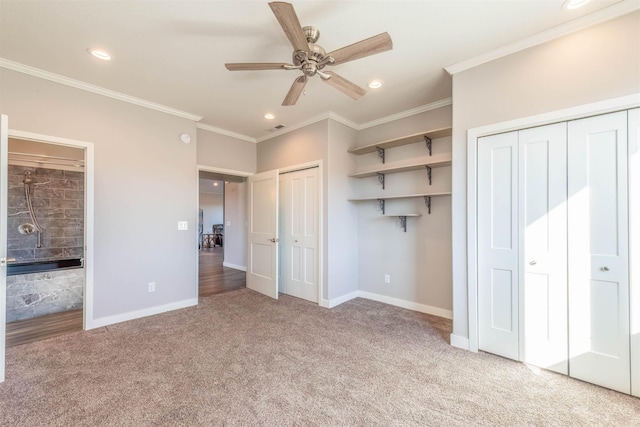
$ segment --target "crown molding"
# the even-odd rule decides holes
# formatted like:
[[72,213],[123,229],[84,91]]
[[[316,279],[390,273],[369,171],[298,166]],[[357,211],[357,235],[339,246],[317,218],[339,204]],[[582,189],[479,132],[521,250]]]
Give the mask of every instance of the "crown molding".
[[104,96],[147,108],[198,122],[203,117],[175,109],[162,105],[97,86],[40,69],[5,59],[0,57],[0,67],[8,69],[33,76],[82,90]]
[[207,131],[249,142],[258,143],[293,131],[327,119],[331,119],[347,126],[357,131],[425,112],[453,104],[452,99],[448,98],[364,123],[359,124],[331,111],[322,114],[312,118],[287,127],[272,134],[256,138],[210,125],[201,123],[202,117],[155,103],[97,86],[43,70],[5,59],[0,57],[0,67],[26,74],[93,93],[165,113],[195,121],[198,129]]
[[452,98],[448,98],[417,107],[384,117],[371,121],[360,124],[357,130],[365,129],[387,123],[429,111],[447,106],[452,105]]
[[198,122],[196,125],[197,128],[222,135],[228,136],[237,139],[243,140],[249,142],[255,143],[259,142],[255,138],[242,134],[234,132],[221,128]]
[[550,41],[569,34],[586,28],[624,15],[640,9],[640,3],[636,0],[623,0],[623,1],[576,19],[557,26],[518,41],[448,66],[444,68],[451,75],[473,68],[486,63],[503,57]]

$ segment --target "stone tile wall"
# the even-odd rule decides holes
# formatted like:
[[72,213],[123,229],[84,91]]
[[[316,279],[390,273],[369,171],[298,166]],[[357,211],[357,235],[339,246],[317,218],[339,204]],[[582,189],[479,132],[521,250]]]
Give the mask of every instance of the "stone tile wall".
[[6,319],[7,323],[59,312],[82,308],[83,304],[84,274],[84,268],[75,268],[77,269],[60,270],[11,276],[7,276],[7,296]]
[[[34,261],[78,257],[82,257],[84,253],[84,172],[9,165],[8,176],[9,191],[8,196],[8,256],[20,261]],[[39,223],[43,230],[41,237],[42,248],[36,248],[37,234],[23,235],[19,233],[18,228],[22,223],[32,222],[27,208],[23,185],[24,173],[27,169],[32,172],[31,199]]]

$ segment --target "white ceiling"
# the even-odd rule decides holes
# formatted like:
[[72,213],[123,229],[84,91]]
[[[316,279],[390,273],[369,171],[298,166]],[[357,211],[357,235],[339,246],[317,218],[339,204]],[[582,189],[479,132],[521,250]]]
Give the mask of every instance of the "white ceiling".
[[[299,71],[258,71],[230,72],[225,69],[224,62],[291,62],[292,48],[266,1],[88,1],[20,1],[0,0],[0,57],[5,59],[204,117],[200,123],[259,139],[269,135],[276,124],[292,126],[312,119],[330,111],[356,123],[364,123],[451,97],[451,78],[442,68],[530,36],[619,2],[615,0],[594,0],[582,9],[570,11],[562,8],[563,0],[435,1],[388,0],[384,1],[316,1],[298,0],[293,3],[301,24],[317,26],[322,33],[318,42],[328,52],[385,31],[392,36],[394,50],[332,67],[333,71],[363,87],[372,79],[382,79],[384,86],[355,101],[314,77],[295,106],[282,108],[281,102]],[[102,62],[86,53],[89,46],[105,49],[113,56],[110,62]],[[267,111],[275,114],[277,119],[270,121],[262,118]]]

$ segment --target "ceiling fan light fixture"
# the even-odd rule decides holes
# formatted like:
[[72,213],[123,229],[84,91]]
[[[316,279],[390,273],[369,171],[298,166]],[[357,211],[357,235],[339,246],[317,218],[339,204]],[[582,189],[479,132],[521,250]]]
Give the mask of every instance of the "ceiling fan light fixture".
[[368,85],[369,88],[373,89],[377,89],[381,87],[382,87],[383,83],[381,81],[377,80],[372,80]]
[[111,56],[106,52],[102,50],[90,48],[86,50],[88,53],[97,58],[102,60],[107,61],[111,60]]
[[563,4],[563,8],[570,10],[576,9],[581,7],[585,5],[591,1],[589,0],[568,0]]
[[264,116],[265,118],[269,120],[273,120],[275,117],[275,115],[271,113],[266,113]]

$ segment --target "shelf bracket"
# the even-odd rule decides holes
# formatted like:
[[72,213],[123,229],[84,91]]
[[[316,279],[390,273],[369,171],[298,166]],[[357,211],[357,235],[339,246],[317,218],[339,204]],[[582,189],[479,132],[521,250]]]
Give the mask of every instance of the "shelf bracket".
[[407,230],[407,217],[405,216],[399,216],[399,218],[401,226],[404,230],[405,233]]
[[428,210],[428,214],[431,214],[431,196],[424,196],[424,198],[425,204]]
[[381,173],[377,173],[377,176],[378,180],[382,186],[383,191],[385,188],[385,174]]
[[429,156],[433,155],[432,154],[432,141],[430,137],[426,136],[424,136],[427,149],[428,149]]
[[379,209],[380,209],[382,214],[384,215],[385,213],[385,200],[383,199],[378,199]]
[[378,157],[380,157],[382,161],[383,165],[385,162],[385,150],[384,148],[376,147]]
[[432,183],[432,168],[429,166],[425,166],[427,171],[428,178],[429,184],[430,186]]

